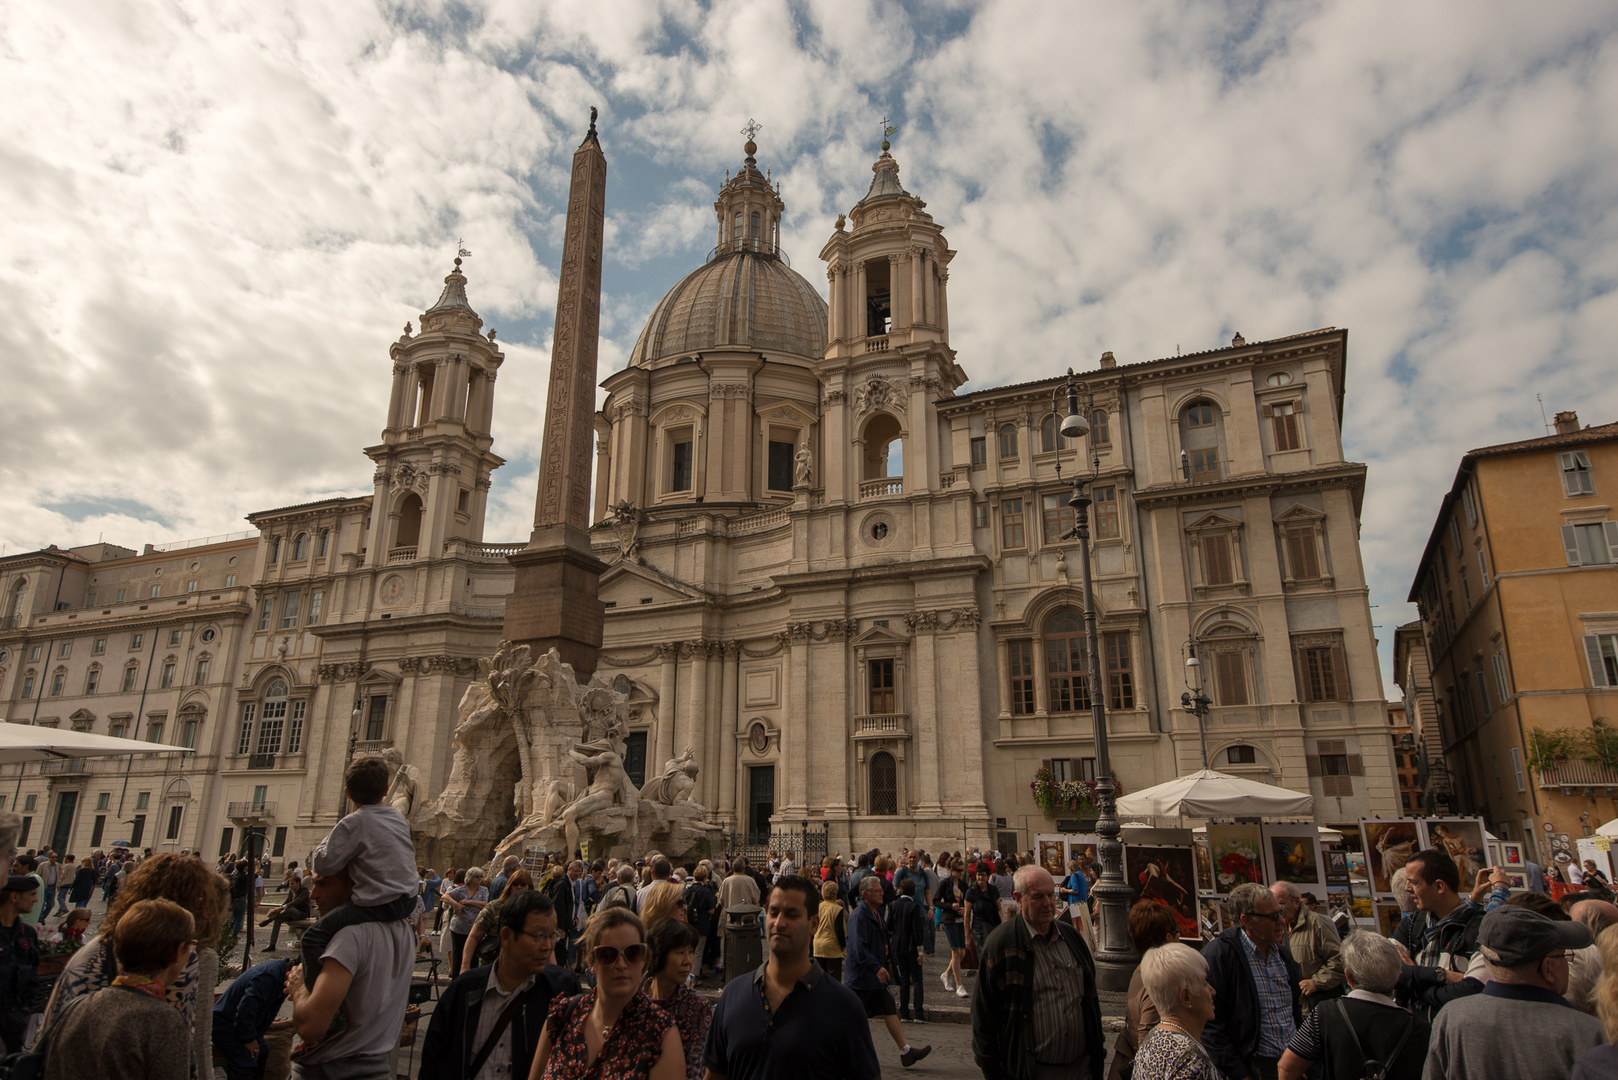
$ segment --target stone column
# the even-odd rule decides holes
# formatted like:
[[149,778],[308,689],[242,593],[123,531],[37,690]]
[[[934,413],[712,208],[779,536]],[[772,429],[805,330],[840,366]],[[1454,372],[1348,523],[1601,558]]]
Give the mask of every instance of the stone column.
[[838,269],[834,267],[828,267],[827,271],[828,287],[828,340],[833,342],[840,339],[840,317],[841,305],[838,293]]
[[779,800],[778,813],[796,818],[802,818],[808,809],[808,726],[807,705],[809,700],[808,641],[808,628],[806,624],[792,623],[787,628],[788,648],[787,681],[790,688],[787,700],[784,735],[780,759],[780,786],[786,797]]
[[687,676],[688,694],[687,705],[682,711],[682,719],[676,730],[674,740],[674,754],[682,754],[688,745],[699,752],[704,748],[703,727],[706,721],[707,672],[710,643],[699,639],[688,644],[691,659],[691,666]]
[[405,426],[401,416],[403,406],[405,387],[408,380],[409,365],[403,362],[396,362],[393,367],[393,378],[391,390],[387,425],[389,429],[398,429]]
[[942,805],[939,799],[938,750],[939,728],[938,724],[937,637],[931,632],[920,632],[914,639],[915,670],[913,679],[914,694],[909,712],[914,758],[916,784],[912,790],[915,804],[911,810],[901,808],[901,813],[912,812],[919,815],[942,814]]
[[853,320],[850,338],[863,338],[867,336],[868,323],[867,318],[866,295],[867,291],[865,266],[863,261],[856,263],[854,279],[854,294],[850,308],[850,316]]
[[724,644],[721,697],[721,719],[716,726],[718,731],[718,757],[715,765],[718,780],[716,806],[720,819],[728,823],[737,821],[736,803],[737,735],[739,728],[739,660],[740,642],[731,641]]
[[912,285],[912,325],[926,322],[925,283],[924,279],[926,256],[924,250],[915,247],[911,253]]
[[597,367],[606,162],[598,143],[592,109],[592,125],[573,158],[533,531],[525,550],[509,558],[516,571],[512,593],[508,596],[502,636],[513,643],[528,644],[537,657],[554,647],[582,680],[594,672],[603,634],[604,608],[598,596],[599,578],[606,565],[593,556],[589,537],[591,465]]
[[[673,643],[663,643],[655,646],[656,652],[661,661],[661,674],[659,692],[658,722],[654,740],[657,768],[675,756],[674,745],[675,724],[677,713],[677,678],[678,646]],[[654,771],[649,761],[647,775],[653,775]]]

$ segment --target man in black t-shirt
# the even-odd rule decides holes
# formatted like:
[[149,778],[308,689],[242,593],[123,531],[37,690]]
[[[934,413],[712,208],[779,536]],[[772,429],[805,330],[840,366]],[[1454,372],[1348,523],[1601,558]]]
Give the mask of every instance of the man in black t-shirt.
[[881,1072],[863,1007],[853,992],[825,974],[809,955],[821,897],[817,888],[805,878],[793,875],[778,879],[767,896],[765,912],[767,959],[751,976],[741,975],[729,981],[714,1012],[702,1058],[711,1080],[822,1080],[833,1077],[851,1080],[875,1080]]

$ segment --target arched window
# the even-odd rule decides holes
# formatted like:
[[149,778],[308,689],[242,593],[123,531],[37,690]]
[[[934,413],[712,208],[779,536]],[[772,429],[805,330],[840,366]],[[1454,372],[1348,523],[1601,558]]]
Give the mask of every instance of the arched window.
[[903,445],[899,421],[889,413],[879,413],[872,418],[865,430],[865,451],[862,479],[870,480],[903,475]]
[[278,677],[271,680],[265,688],[260,711],[261,717],[255,753],[259,755],[279,753],[282,734],[288,707],[288,686],[285,680]]
[[1091,419],[1091,438],[1094,445],[1101,446],[1110,444],[1110,430],[1107,411],[1097,408],[1093,413]]
[[23,599],[27,589],[27,579],[23,578],[18,580],[12,590],[8,599],[5,615],[5,620],[7,627],[15,624],[21,612]]
[[397,532],[394,547],[414,547],[419,543],[423,511],[421,499],[416,493],[412,492],[403,499],[400,505]]
[[883,750],[872,756],[869,767],[871,814],[889,816],[897,814],[897,772],[895,758]]
[[999,455],[1000,459],[1016,458],[1018,453],[1016,427],[1009,423],[1000,426],[998,430],[998,441]]
[[1042,452],[1051,452],[1058,449],[1059,430],[1057,418],[1054,413],[1045,416],[1041,423],[1040,430],[1040,446]]
[[759,240],[761,233],[761,221],[759,213],[753,213],[750,217],[750,232],[751,246],[756,250],[759,246]]
[[1091,708],[1087,641],[1080,615],[1075,609],[1063,608],[1053,613],[1046,622],[1043,635],[1046,653],[1050,711],[1054,713],[1083,711]]
[[307,533],[300,532],[295,537],[293,541],[291,559],[295,561],[301,560],[306,558],[308,553],[308,537]]
[[1192,483],[1213,482],[1222,479],[1217,419],[1219,410],[1210,402],[1203,400],[1188,404],[1181,414],[1181,435]]
[[331,530],[328,528],[320,530],[319,539],[318,556],[325,557],[328,553]]

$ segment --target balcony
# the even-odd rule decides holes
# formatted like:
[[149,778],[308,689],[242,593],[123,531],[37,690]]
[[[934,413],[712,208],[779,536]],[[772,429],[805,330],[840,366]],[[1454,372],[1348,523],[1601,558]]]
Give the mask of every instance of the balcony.
[[417,556],[417,546],[402,546],[389,549],[387,556],[387,564],[403,563],[415,560]]
[[276,767],[276,755],[272,753],[257,753],[249,756],[247,762],[247,768],[251,770],[257,770],[272,769]]
[[886,352],[890,350],[890,337],[885,335],[867,337],[864,342],[863,349],[864,353],[879,352]]
[[393,739],[366,739],[357,741],[354,745],[354,756],[359,756],[371,754],[379,754],[393,746]]
[[861,500],[881,498],[889,498],[903,495],[903,479],[898,477],[891,477],[872,480],[862,481],[859,486],[859,496]]
[[871,714],[856,717],[855,739],[908,738],[908,714]]
[[84,774],[90,771],[88,760],[81,758],[43,760],[39,764],[39,775],[61,775]]
[[22,615],[13,614],[8,616],[0,617],[0,630],[6,630],[18,628],[21,624],[23,619]]
[[1596,794],[1589,789],[1604,789],[1603,794],[1618,792],[1618,771],[1576,757],[1557,761],[1549,767],[1538,770],[1540,788],[1560,788],[1563,794]]
[[273,802],[232,802],[228,804],[227,816],[234,821],[266,821],[274,818],[277,805]]

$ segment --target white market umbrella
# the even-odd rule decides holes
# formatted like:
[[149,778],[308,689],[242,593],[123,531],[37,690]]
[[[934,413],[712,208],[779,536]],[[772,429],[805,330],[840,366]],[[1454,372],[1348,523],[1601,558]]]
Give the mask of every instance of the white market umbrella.
[[1602,825],[1595,830],[1595,835],[1611,839],[1618,839],[1618,819],[1615,819]]
[[134,755],[140,753],[193,753],[192,749],[82,732],[65,731],[39,726],[6,722],[0,724],[0,764],[75,758]]
[[1287,789],[1244,779],[1208,769],[1204,769],[1124,797],[1116,801],[1119,816],[1140,817],[1159,817],[1182,816],[1205,818],[1285,816],[1313,816],[1313,796]]

